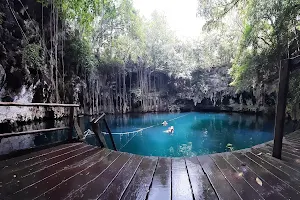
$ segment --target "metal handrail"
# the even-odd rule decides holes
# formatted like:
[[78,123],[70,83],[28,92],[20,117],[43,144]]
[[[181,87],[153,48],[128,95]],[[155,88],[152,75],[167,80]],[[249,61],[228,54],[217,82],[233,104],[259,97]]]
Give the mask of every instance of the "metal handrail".
[[[97,118],[92,119],[91,124],[92,122],[92,128],[95,135],[97,139],[100,144],[101,145],[106,146],[104,145],[105,141],[106,140],[99,138],[101,137],[98,135],[103,133],[100,130],[100,134],[98,131],[98,128],[96,127],[97,123],[101,120],[103,120],[105,126],[109,134],[111,142],[112,142],[113,148],[116,152],[117,150],[112,134],[107,122],[105,118],[106,114],[104,112],[102,115]],[[102,140],[103,140],[104,140],[103,142]]]

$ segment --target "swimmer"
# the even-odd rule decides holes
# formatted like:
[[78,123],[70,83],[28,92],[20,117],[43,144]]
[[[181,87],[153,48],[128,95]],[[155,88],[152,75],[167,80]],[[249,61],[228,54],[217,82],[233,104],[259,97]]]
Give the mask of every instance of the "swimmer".
[[170,127],[169,128],[170,132],[173,133],[174,133],[174,127],[172,126]]
[[169,129],[163,132],[170,133],[174,133],[174,127],[172,126],[168,128]]
[[168,125],[167,121],[165,121],[161,124],[164,126],[167,126]]

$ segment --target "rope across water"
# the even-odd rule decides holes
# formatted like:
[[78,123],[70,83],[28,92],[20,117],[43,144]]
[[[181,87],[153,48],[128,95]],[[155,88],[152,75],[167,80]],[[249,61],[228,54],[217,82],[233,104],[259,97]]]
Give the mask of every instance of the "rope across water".
[[[136,132],[132,138],[123,145],[120,149],[121,150],[136,136],[138,132],[142,132],[140,131],[151,128],[156,126],[160,126],[162,124],[156,124],[158,125],[154,125],[141,129],[137,131],[134,132]],[[168,122],[173,121],[180,118],[185,117],[183,116],[189,115],[187,114],[185,115],[183,115],[172,119],[167,121]]]
[[[116,132],[111,134],[118,134],[120,135],[133,133],[140,132],[147,129],[158,126],[162,125],[161,124],[158,124],[154,125],[142,128],[135,131],[127,132]],[[187,115],[190,115],[188,114],[184,114],[186,115],[182,115],[178,117],[168,120],[165,120],[168,122],[173,121],[177,119],[181,118]],[[105,134],[109,134],[110,133],[104,132],[101,133]]]
[[[111,134],[118,135],[127,135],[132,133],[136,133],[129,139],[131,140],[129,140],[118,150],[122,150],[138,133],[143,131],[144,130],[158,126],[161,126],[160,122],[159,124],[153,125],[139,129],[139,130],[128,132],[116,132]],[[182,115],[178,117],[168,120],[165,120],[168,122],[173,121],[175,120],[186,116],[190,114],[188,113],[189,114]],[[85,133],[84,138],[85,138],[89,135],[93,134],[93,132],[92,131],[88,129],[88,130],[83,133]],[[104,132],[101,133],[105,134],[109,134],[110,133]]]

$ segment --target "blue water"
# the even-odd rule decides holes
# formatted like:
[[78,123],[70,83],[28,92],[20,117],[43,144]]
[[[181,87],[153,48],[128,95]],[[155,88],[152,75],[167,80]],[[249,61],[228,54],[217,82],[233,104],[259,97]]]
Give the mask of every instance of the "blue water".
[[[170,156],[175,157],[192,156],[229,151],[226,144],[232,144],[234,150],[244,149],[273,139],[273,129],[274,123],[263,118],[249,115],[216,113],[203,113],[191,112],[189,113],[163,114],[135,114],[108,116],[107,120],[111,129],[118,150],[141,155],[152,156]],[[165,132],[170,126],[174,126],[174,133],[170,134]],[[107,134],[105,135],[107,143],[111,148],[111,143]],[[162,126],[161,124],[164,120],[168,121],[168,126]]]

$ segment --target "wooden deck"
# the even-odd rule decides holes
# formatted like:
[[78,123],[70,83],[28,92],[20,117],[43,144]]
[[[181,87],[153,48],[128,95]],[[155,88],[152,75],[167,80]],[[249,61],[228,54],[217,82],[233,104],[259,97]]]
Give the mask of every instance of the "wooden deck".
[[271,142],[256,146],[246,150],[187,158],[171,158],[147,157],[98,148],[82,143],[74,143],[61,145],[0,162],[0,199],[15,199],[20,200],[31,199],[102,199],[106,200],[121,199],[156,199],[161,200],[174,199],[227,199],[231,200],[240,199],[268,199],[272,200],[283,199],[300,199],[300,133],[296,132],[285,137],[283,146],[282,161],[271,157],[272,146]]

